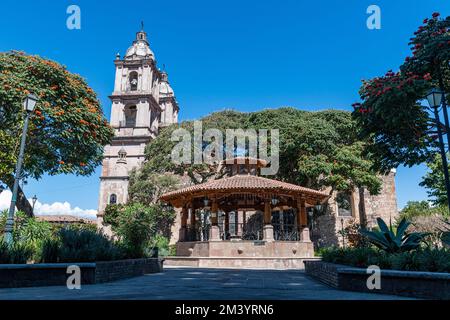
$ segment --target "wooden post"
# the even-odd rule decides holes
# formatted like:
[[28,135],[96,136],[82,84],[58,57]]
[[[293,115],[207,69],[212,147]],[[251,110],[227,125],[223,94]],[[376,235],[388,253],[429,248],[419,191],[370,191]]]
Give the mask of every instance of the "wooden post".
[[195,228],[196,220],[196,210],[194,206],[194,205],[193,201],[191,204],[191,208],[190,225],[193,230]]
[[229,212],[225,212],[225,240],[227,236],[227,233],[228,235],[230,229],[229,228]]
[[218,226],[218,204],[216,199],[214,199],[212,203],[211,212],[211,221],[212,225]]
[[297,200],[297,222],[299,227],[302,228],[306,227],[307,225],[307,219],[306,204],[304,199],[301,199]]
[[266,198],[264,205],[264,224],[267,225],[271,225],[271,216],[272,218],[271,205],[270,200],[267,200]]
[[186,241],[187,239],[187,226],[188,214],[188,210],[186,205],[185,204],[182,208],[181,213],[181,226],[180,230],[179,239],[181,241]]
[[181,226],[182,228],[186,228],[187,227],[188,215],[188,210],[187,206],[183,206],[181,213]]

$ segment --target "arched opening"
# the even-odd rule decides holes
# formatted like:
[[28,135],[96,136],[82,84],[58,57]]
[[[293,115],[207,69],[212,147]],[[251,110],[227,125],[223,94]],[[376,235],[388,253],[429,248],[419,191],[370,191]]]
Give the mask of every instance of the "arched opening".
[[339,192],[337,195],[336,200],[338,208],[338,216],[343,217],[351,217],[353,216],[352,203],[352,198],[350,193],[346,192]]
[[113,205],[117,204],[117,196],[116,194],[112,194],[110,195],[109,204]]
[[130,91],[137,91],[138,87],[138,73],[135,71],[131,72],[130,71],[129,78],[129,83]]
[[134,106],[129,106],[125,107],[124,113],[125,119],[125,127],[135,127],[136,123],[137,107],[133,105]]

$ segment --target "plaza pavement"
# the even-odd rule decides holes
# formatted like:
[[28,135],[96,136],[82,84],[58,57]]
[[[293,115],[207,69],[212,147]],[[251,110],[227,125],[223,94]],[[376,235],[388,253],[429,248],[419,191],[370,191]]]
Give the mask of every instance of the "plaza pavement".
[[151,274],[135,278],[110,283],[82,286],[81,290],[69,290],[65,287],[49,287],[0,289],[0,300],[108,300],[112,299],[143,300],[202,300],[206,299],[223,300],[273,300],[385,300],[406,299],[401,297],[387,295],[339,291],[308,278],[303,271],[255,270],[219,269],[176,268],[166,267],[163,273],[157,274]]

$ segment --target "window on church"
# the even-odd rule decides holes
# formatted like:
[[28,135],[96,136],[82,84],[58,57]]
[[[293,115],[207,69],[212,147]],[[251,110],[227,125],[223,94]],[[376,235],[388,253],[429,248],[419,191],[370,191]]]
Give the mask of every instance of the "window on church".
[[125,108],[125,126],[128,127],[135,127],[136,123],[136,120],[137,110],[136,106],[129,106]]
[[112,194],[110,195],[109,204],[115,205],[113,204],[117,204],[117,196],[116,194]]
[[338,215],[342,217],[351,217],[353,216],[351,194],[345,192],[341,192],[337,195],[336,199],[338,207]]
[[138,73],[134,71],[130,73],[129,78],[129,87],[131,91],[136,91],[138,88]]

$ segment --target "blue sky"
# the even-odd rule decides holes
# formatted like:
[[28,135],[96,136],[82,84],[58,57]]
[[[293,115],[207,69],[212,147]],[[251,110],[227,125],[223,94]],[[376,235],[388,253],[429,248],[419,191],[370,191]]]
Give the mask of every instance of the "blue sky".
[[[231,108],[243,111],[252,111],[270,107],[291,106],[308,110],[317,110],[329,108],[351,110],[350,105],[358,99],[358,91],[361,79],[372,77],[398,67],[409,53],[408,41],[423,19],[438,11],[445,15],[450,15],[450,6],[447,0],[410,0],[382,1],[378,0],[312,1],[238,1],[234,0],[222,1],[142,1],[134,2],[114,1],[2,1],[0,25],[0,51],[16,49],[53,59],[67,66],[70,71],[81,74],[98,94],[108,119],[110,111],[109,94],[113,91],[114,71],[113,60],[117,52],[124,53],[131,43],[143,20],[160,68],[165,66],[181,107],[181,120],[197,118],[212,111]],[[69,202],[72,208],[97,209],[100,167],[92,177],[61,176],[44,178],[38,182],[32,181],[24,188],[29,196],[37,194],[40,202],[48,204]],[[412,168],[398,168],[397,189],[400,209],[408,200],[426,199],[426,191],[417,186],[425,170],[423,166]],[[369,30],[366,26],[366,8],[374,3],[381,8],[382,30]],[[66,25],[66,8],[74,3],[81,8],[81,30],[67,30]]]

